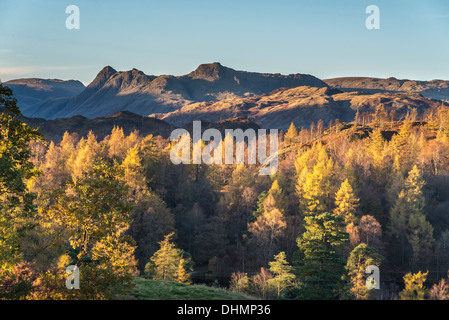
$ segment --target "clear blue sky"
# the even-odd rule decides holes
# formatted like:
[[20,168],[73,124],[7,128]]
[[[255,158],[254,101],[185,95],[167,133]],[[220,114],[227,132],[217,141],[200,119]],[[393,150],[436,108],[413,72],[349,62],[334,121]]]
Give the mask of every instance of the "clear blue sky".
[[[103,66],[110,65],[119,71],[136,68],[148,74],[158,75],[163,74],[183,75],[193,70],[201,63],[220,62],[224,65],[239,70],[288,74],[293,73],[309,73],[321,78],[344,76],[363,76],[408,78],[425,80],[436,79],[449,79],[449,1],[445,0],[315,0],[311,1],[297,0],[173,0],[155,1],[129,0],[123,1],[103,0],[0,0],[0,77],[2,81],[25,77],[76,79],[88,84]],[[365,28],[366,7],[373,4],[380,8],[381,30],[369,30]],[[80,30],[67,30],[65,8],[72,3],[80,8]]]

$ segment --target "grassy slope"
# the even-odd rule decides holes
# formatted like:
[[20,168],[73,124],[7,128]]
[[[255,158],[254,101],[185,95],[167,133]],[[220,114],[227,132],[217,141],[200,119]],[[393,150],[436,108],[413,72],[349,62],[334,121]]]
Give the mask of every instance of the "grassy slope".
[[139,300],[246,300],[250,298],[240,294],[223,289],[204,286],[202,285],[187,285],[174,282],[157,281],[140,278],[136,278],[135,281],[136,285],[131,294],[134,297]]

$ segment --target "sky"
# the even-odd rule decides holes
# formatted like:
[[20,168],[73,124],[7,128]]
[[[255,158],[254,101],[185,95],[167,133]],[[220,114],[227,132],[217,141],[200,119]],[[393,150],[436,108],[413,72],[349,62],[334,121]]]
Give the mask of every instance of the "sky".
[[[40,78],[77,79],[87,85],[105,65],[109,65],[119,71],[138,69],[149,75],[173,74],[182,75],[189,73],[203,63],[219,62],[223,65],[238,70],[286,74],[299,73],[311,74],[322,79],[347,76],[392,77],[420,80],[449,79],[449,0],[276,0],[167,0],[161,1],[121,0],[0,0],[0,80],[5,81],[20,78],[36,77]],[[80,11],[80,29],[66,29],[66,7],[70,5],[77,5]],[[365,12],[368,5],[376,5],[380,11],[380,29],[367,29],[365,22],[370,15]]]

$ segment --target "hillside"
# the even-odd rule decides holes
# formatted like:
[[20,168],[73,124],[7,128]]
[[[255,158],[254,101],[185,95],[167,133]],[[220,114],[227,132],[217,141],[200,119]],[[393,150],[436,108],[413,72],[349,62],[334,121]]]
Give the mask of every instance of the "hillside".
[[63,118],[51,120],[47,120],[40,118],[32,118],[22,117],[21,120],[34,128],[38,128],[47,140],[57,142],[61,141],[63,136],[66,131],[70,133],[76,133],[81,137],[86,137],[90,130],[100,139],[102,139],[111,133],[112,129],[116,126],[123,128],[125,134],[128,134],[137,129],[143,135],[147,135],[151,134],[155,136],[159,135],[164,137],[168,137],[173,129],[173,127],[164,121],[152,118],[144,117],[126,111],[124,112],[118,112],[109,116],[91,119],[81,116],[75,116],[68,118]]
[[246,117],[255,122],[260,123],[262,128],[271,128],[286,129],[292,121],[297,127],[308,127],[312,123],[322,120],[326,123],[338,119],[348,122],[352,121],[357,111],[362,112],[374,112],[377,106],[382,104],[388,112],[394,109],[399,116],[406,114],[411,108],[416,108],[420,113],[430,108],[435,108],[441,105],[441,101],[426,98],[416,93],[391,92],[375,93],[371,94],[362,92],[344,92],[337,89],[302,86],[293,88],[282,88],[267,94],[246,98],[230,98],[215,102],[209,102],[195,103],[166,114],[160,114],[155,116],[174,125],[181,126],[188,122],[198,119],[215,122],[231,117]]
[[74,80],[65,81],[57,79],[47,79],[25,78],[5,82],[6,85],[13,90],[15,96],[20,103],[21,111],[25,114],[30,114],[34,112],[34,106],[42,103],[44,104],[50,101],[55,101],[76,96],[84,91],[85,87],[81,82]]
[[135,286],[130,295],[132,297],[139,300],[248,300],[250,298],[241,294],[224,289],[205,286],[203,285],[188,285],[175,282],[149,280],[141,278],[135,278],[134,282]]
[[337,88],[343,91],[363,91],[368,93],[391,92],[408,92],[419,93],[425,97],[433,99],[444,100],[449,100],[449,81],[441,80],[422,81],[402,79],[402,80],[393,77],[385,79],[380,78],[360,77],[340,77],[342,78],[337,78],[322,80],[330,86]]
[[[127,111],[120,111],[108,116],[91,119],[81,116],[74,116],[67,118],[61,118],[50,120],[39,118],[20,117],[22,121],[35,128],[39,128],[41,132],[48,141],[60,142],[65,132],[72,133],[76,133],[81,137],[86,137],[91,130],[98,139],[103,139],[111,133],[112,129],[116,126],[122,128],[125,134],[127,135],[136,130],[143,136],[151,135],[167,138],[176,127],[170,124],[165,121],[150,117],[146,117]],[[215,128],[224,134],[224,129],[234,129],[239,128],[243,130],[250,128],[256,130],[260,128],[259,125],[245,118],[231,118],[215,123],[207,122],[203,121],[201,125],[202,131],[211,128]],[[191,122],[183,127],[190,132],[192,132],[192,122]]]

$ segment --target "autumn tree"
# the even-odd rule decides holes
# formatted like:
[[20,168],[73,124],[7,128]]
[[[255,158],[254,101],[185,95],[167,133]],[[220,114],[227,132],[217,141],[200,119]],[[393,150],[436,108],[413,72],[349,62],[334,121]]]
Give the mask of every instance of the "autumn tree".
[[261,267],[260,272],[255,275],[252,276],[250,280],[250,284],[252,293],[256,295],[258,297],[264,300],[270,297],[272,289],[270,285],[270,279],[273,279],[273,274],[267,269],[263,267]]
[[191,268],[191,262],[190,258],[186,256],[184,252],[176,247],[172,240],[174,233],[172,232],[164,237],[164,239],[160,243],[160,250],[156,251],[145,268],[145,272],[150,275],[151,275],[153,280],[176,281],[182,283],[186,283],[190,281],[186,270]]
[[190,276],[191,275],[187,272],[186,267],[187,262],[186,259],[182,258],[180,258],[178,263],[178,267],[176,273],[175,272],[176,282],[180,283],[189,284],[191,283]]
[[373,247],[379,250],[383,247],[382,240],[382,226],[373,216],[369,215],[363,215],[360,219],[358,225],[359,238],[361,242],[365,243],[369,246]]
[[374,115],[375,125],[382,128],[387,121],[389,120],[388,113],[387,113],[383,104],[379,104],[376,108],[375,114]]
[[411,164],[413,160],[410,147],[410,138],[412,134],[413,124],[409,121],[403,121],[401,126],[397,135],[393,136],[390,142],[390,146],[393,160],[397,157],[399,165],[400,163],[400,168],[406,172],[411,169]]
[[373,265],[379,267],[381,262],[383,258],[380,254],[377,249],[371,247],[364,243],[362,243],[353,249],[349,257],[347,262],[346,267],[351,285],[350,291],[356,299],[364,300],[369,299],[374,296],[372,291],[373,289],[367,288],[366,281],[368,274],[366,274],[366,270],[368,266]]
[[282,188],[280,187],[278,179],[275,179],[272,184],[268,192],[273,198],[274,202],[274,206],[280,210],[284,215],[287,213],[288,209],[288,200]]
[[225,223],[228,231],[229,238],[236,241],[237,246],[242,234],[247,231],[248,225],[252,215],[253,210],[252,206],[245,205],[242,197],[243,191],[248,187],[256,187],[255,192],[256,194],[267,188],[269,177],[258,175],[258,170],[253,166],[246,166],[238,163],[232,171],[228,183],[223,189],[217,205],[217,210]]
[[89,286],[89,290],[80,291],[80,297],[87,298],[103,298],[108,297],[110,288],[116,286],[129,286],[133,277],[136,273],[136,262],[134,256],[135,247],[131,238],[125,234],[130,225],[133,206],[127,201],[128,189],[120,177],[122,173],[118,165],[111,165],[103,161],[97,161],[91,170],[75,181],[69,181],[66,189],[56,190],[54,204],[47,209],[46,218],[66,228],[67,239],[70,245],[66,254],[70,257],[67,263],[79,266],[81,274],[81,286]]
[[0,268],[0,299],[5,300],[21,300],[26,299],[30,295],[33,290],[33,282],[37,279],[38,275],[31,263],[22,261],[12,266],[13,267],[8,269],[4,268]]
[[380,129],[374,129],[370,135],[369,140],[367,146],[367,153],[371,156],[372,160],[371,164],[373,168],[375,177],[377,183],[381,184],[383,180],[383,175],[385,174],[386,164],[386,156],[387,156],[385,148],[386,146],[386,142],[384,138]]
[[425,170],[435,176],[441,175],[439,173],[446,171],[449,157],[449,140],[448,136],[440,132],[436,134],[436,139],[432,140],[426,142],[426,146],[422,148],[420,153],[419,160]]
[[147,191],[147,187],[146,178],[144,174],[144,169],[142,165],[142,160],[139,154],[139,150],[137,146],[135,146],[127,150],[126,156],[121,165],[123,172],[123,181],[129,186],[130,192],[130,198],[135,201],[139,201],[144,195]]
[[298,131],[293,122],[292,121],[288,130],[285,134],[284,137],[284,141],[285,145],[289,145],[297,141],[298,137]]
[[75,181],[83,176],[85,172],[89,171],[93,168],[94,164],[98,157],[99,153],[99,145],[95,136],[91,130],[88,135],[87,139],[83,138],[78,142],[76,149],[76,156],[71,164],[72,166],[70,170],[71,172],[71,178]]
[[35,196],[29,189],[27,185],[27,181],[36,177],[39,173],[37,169],[31,161],[32,151],[29,146],[30,141],[43,141],[43,138],[39,131],[30,127],[19,120],[20,113],[16,100],[13,96],[12,90],[4,86],[0,82],[0,269],[9,268],[14,264],[21,260],[21,250],[20,241],[28,230],[32,227],[34,223],[33,218],[36,214],[36,209],[33,202]]
[[58,146],[58,150],[60,154],[60,164],[62,164],[62,169],[66,178],[65,183],[71,175],[73,166],[76,159],[77,153],[77,145],[79,141],[78,133],[69,133],[65,131],[62,139]]
[[112,130],[107,143],[109,150],[108,156],[112,159],[119,160],[123,160],[126,155],[127,147],[127,145],[124,132],[122,128],[115,126]]
[[336,194],[335,201],[336,208],[334,210],[334,214],[341,216],[345,219],[345,223],[347,224],[356,222],[356,214],[358,206],[359,200],[354,193],[354,191],[347,178],[342,184],[340,188]]
[[248,276],[247,273],[244,273],[239,271],[231,274],[229,287],[231,291],[242,293],[246,293],[249,289],[250,281]]
[[51,140],[48,149],[45,155],[45,158],[40,168],[43,173],[39,180],[38,184],[40,189],[49,190],[61,187],[66,183],[69,177],[66,173],[64,169],[64,160],[62,157],[62,153],[59,147]]
[[249,224],[248,229],[252,236],[252,241],[255,245],[256,251],[260,253],[263,263],[266,264],[276,249],[280,238],[281,238],[286,227],[285,217],[276,206],[273,196],[270,193],[264,202],[264,210],[262,214],[257,217],[255,221]]
[[298,184],[298,186],[301,190],[302,197],[299,199],[304,213],[307,215],[317,215],[330,210],[332,206],[331,202],[334,179],[334,163],[331,157],[326,160],[322,160],[315,165],[311,174],[307,176],[303,184]]
[[438,283],[434,283],[430,289],[429,292],[429,299],[432,300],[449,300],[449,285],[446,278],[442,278]]
[[297,177],[297,181],[296,185],[298,194],[303,193],[301,187],[308,175],[310,175],[314,168],[316,164],[322,161],[326,162],[329,158],[326,148],[322,143],[314,143],[310,149],[302,148],[298,150],[294,161],[294,165],[296,170]]
[[412,263],[417,263],[419,258],[429,250],[433,242],[433,228],[430,223],[426,220],[426,216],[424,211],[425,201],[422,189],[425,183],[421,176],[419,169],[416,166],[410,171],[405,183],[404,187],[400,193],[396,202],[390,213],[390,220],[389,231],[391,235],[395,237],[399,242],[402,258],[406,257],[406,246],[407,244],[412,252],[409,256]]
[[258,195],[257,200],[257,208],[252,213],[252,217],[255,218],[256,218],[261,215],[264,211],[264,202],[268,195],[268,193],[267,191],[263,191]]
[[407,273],[404,278],[405,287],[399,294],[401,300],[424,300],[428,291],[426,287],[424,287],[424,283],[426,280],[428,274],[428,270],[425,274],[420,271],[417,273]]

